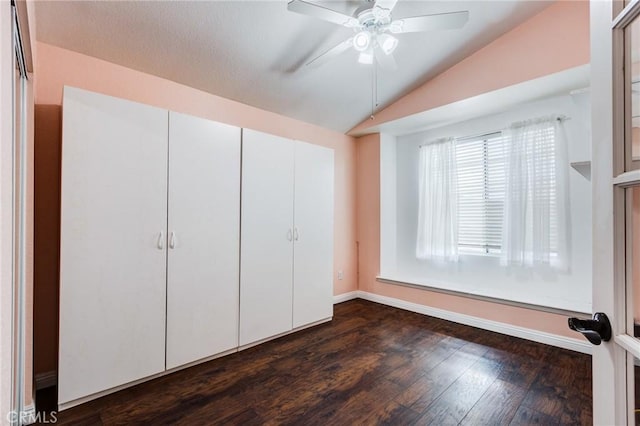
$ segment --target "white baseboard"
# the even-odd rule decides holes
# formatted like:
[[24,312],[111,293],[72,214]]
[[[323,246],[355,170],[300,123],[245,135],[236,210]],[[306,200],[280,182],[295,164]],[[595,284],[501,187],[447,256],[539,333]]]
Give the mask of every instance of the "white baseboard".
[[336,295],[333,296],[334,300],[334,304],[336,304],[355,299],[359,297],[359,291],[353,291],[349,292]]
[[357,297],[367,300],[410,311],[446,320],[504,334],[558,347],[588,354],[592,354],[592,346],[585,341],[526,328],[449,311],[444,310],[389,297],[375,294],[363,291],[357,291]]
[[57,385],[57,371],[53,370],[42,373],[35,374],[35,386],[36,390],[44,389],[45,388],[52,387]]

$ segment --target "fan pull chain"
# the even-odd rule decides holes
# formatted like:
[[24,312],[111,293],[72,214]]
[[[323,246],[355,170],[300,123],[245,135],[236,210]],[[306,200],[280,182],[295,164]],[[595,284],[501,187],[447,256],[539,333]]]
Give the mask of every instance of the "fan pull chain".
[[[374,80],[375,82],[374,75],[374,70],[375,66],[376,65],[372,66],[371,79],[371,111],[370,120],[374,120],[374,84],[375,86]],[[374,58],[374,62],[375,64],[375,60]]]
[[371,111],[370,120],[374,120],[375,116],[374,115],[376,109],[379,104],[378,101],[378,91],[377,68],[377,61],[374,59],[372,66],[372,85],[371,90],[372,88],[371,105]]

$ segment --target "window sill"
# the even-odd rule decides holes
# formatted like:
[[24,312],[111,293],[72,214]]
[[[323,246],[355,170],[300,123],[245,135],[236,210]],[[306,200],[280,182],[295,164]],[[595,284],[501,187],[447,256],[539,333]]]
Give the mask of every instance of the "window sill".
[[448,289],[420,283],[389,277],[381,276],[377,276],[376,281],[387,284],[403,286],[436,292],[461,297],[493,303],[550,313],[565,316],[590,317],[592,313],[588,312],[576,311],[568,309],[560,308],[510,300],[457,290]]
[[476,251],[468,250],[459,250],[459,256],[470,256],[488,258],[500,258],[500,253],[489,253]]

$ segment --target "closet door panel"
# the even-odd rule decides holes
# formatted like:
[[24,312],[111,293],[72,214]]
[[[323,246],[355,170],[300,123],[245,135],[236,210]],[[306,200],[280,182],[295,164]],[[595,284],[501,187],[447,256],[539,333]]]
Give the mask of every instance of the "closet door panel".
[[169,238],[167,295],[167,370],[234,348],[238,346],[239,286],[240,165],[240,128],[177,113],[171,112],[169,127],[169,184],[168,233]]
[[167,111],[73,88],[66,87],[64,93],[61,216],[59,397],[61,404],[163,371],[165,367],[164,350],[165,346],[166,254]]
[[241,249],[240,346],[291,330],[292,326],[292,278],[293,246],[292,242],[294,153],[293,141],[243,128]]
[[333,271],[334,189],[334,155],[333,150],[308,143],[296,142],[295,149],[295,158],[294,263],[293,328],[298,327],[333,316]]

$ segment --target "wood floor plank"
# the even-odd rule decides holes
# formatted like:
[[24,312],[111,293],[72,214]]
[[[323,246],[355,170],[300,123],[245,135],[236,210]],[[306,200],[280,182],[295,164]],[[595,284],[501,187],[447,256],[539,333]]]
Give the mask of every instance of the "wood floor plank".
[[518,385],[523,388],[529,388],[534,381],[538,377],[543,366],[543,362],[536,360],[524,359],[516,362],[512,360],[503,362],[503,368],[499,377],[501,380]]
[[535,425],[550,426],[557,425],[561,424],[559,419],[537,411],[533,409],[524,406],[520,406],[516,412],[515,416],[510,425],[515,426],[522,426]]
[[359,390],[351,395],[339,406],[326,411],[309,419],[311,423],[334,424],[356,424],[360,423],[367,418],[382,405],[386,404],[394,398],[401,390],[400,386],[390,381],[382,380],[383,381],[369,382],[365,386],[359,387]]
[[[259,417],[252,408],[247,410],[246,406],[240,399],[223,397],[218,399],[212,400],[196,409],[188,411],[183,411],[174,421],[172,418],[172,423],[189,425],[194,424],[209,424],[214,421],[217,422],[231,422],[232,419],[248,421],[252,419],[258,419]],[[158,416],[149,423],[156,424],[167,419],[163,416]]]
[[[132,424],[225,425],[356,425],[461,424],[465,425],[524,424],[590,424],[592,420],[591,397],[591,368],[589,356],[453,323],[362,300],[353,300],[335,306],[334,321],[287,336],[123,390],[57,414],[59,424],[106,425]],[[46,389],[38,392],[37,405],[39,411],[56,410],[56,393]]]
[[[248,408],[234,416],[224,420],[224,423],[231,425],[256,426],[262,425],[266,422],[252,409]],[[218,419],[209,419],[209,421],[206,425],[221,423]],[[187,426],[191,423],[182,421],[179,423]]]
[[526,394],[526,390],[515,384],[503,381],[498,379],[492,383],[488,389],[462,420],[461,425],[475,426],[478,425],[509,425],[514,418],[519,407]]
[[422,413],[468,369],[480,358],[480,354],[467,353],[460,349],[444,360],[435,367],[421,377],[396,398],[397,402],[417,412]]
[[419,422],[426,424],[444,424],[452,422],[456,424],[460,423],[467,414],[483,395],[494,381],[495,382],[501,367],[499,363],[481,358],[468,369],[444,392],[429,406],[425,414],[420,418]]
[[559,419],[562,424],[583,424],[584,420],[592,416],[591,386],[592,382],[590,365],[585,358],[565,350],[557,350],[549,353],[546,358],[547,362],[543,366],[533,382],[527,395],[523,401],[522,405],[553,417]]
[[557,388],[547,387],[543,388],[531,388],[520,406],[533,410],[559,420],[563,424],[567,425],[576,424],[582,424],[582,420],[585,416],[585,413],[591,413],[591,401],[578,397],[578,391],[563,388]]
[[410,386],[457,351],[458,347],[454,345],[449,345],[445,342],[434,347],[428,351],[421,357],[417,359],[409,360],[405,357],[403,362],[392,368],[388,368],[376,373],[382,375],[387,379],[406,387]]
[[254,398],[256,411],[264,417],[268,417],[273,414],[281,420],[292,417],[299,417],[312,407],[323,403],[323,399],[329,392],[342,391],[355,388],[369,372],[373,370],[383,355],[376,353],[371,353],[350,360],[340,365],[335,364],[327,368],[311,371],[305,376],[301,376],[294,387],[299,391],[283,395],[278,399],[265,398],[261,390]]
[[385,405],[376,407],[369,415],[357,422],[357,423],[365,425],[403,426],[415,424],[420,414],[392,400]]

